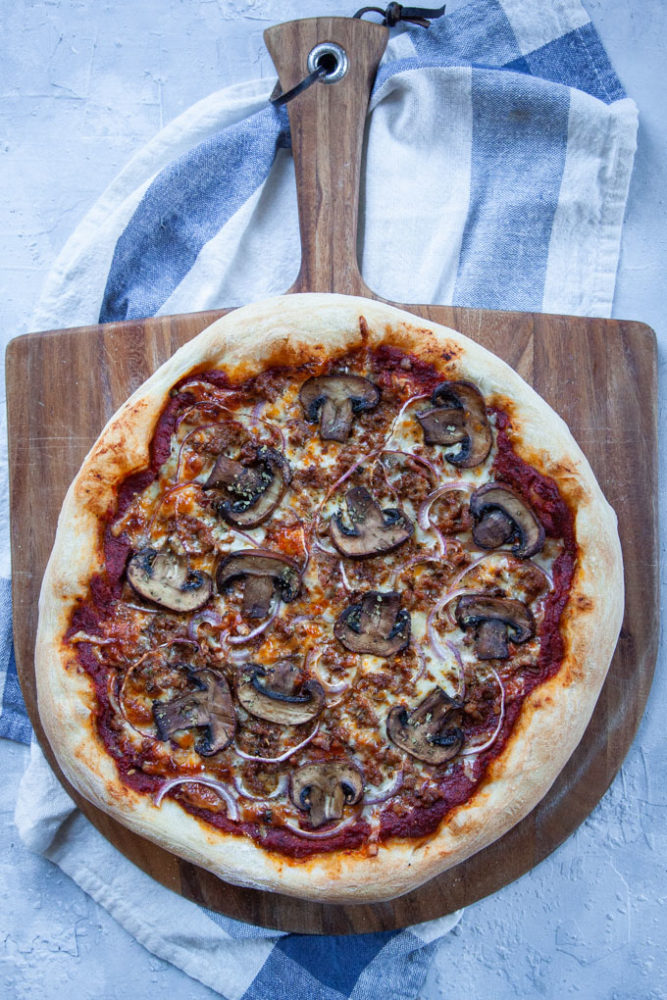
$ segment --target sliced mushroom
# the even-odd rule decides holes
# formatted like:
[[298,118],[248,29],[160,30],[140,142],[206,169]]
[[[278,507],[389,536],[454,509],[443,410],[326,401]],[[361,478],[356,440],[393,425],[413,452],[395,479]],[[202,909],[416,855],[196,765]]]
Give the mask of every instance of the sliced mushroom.
[[223,491],[227,498],[217,504],[217,510],[229,523],[243,527],[254,527],[266,521],[277,507],[291,480],[291,469],[285,457],[275,449],[262,446],[257,449],[254,461],[247,465],[222,455],[218,457],[211,473],[203,489]]
[[530,506],[507,484],[491,482],[484,485],[473,494],[470,501],[470,510],[476,522],[473,528],[473,539],[481,548],[493,549],[510,541],[514,542],[512,553],[522,558],[529,558],[541,550],[545,540],[545,532],[543,526]]
[[488,456],[492,443],[492,431],[487,418],[484,398],[476,387],[469,382],[443,382],[433,391],[431,399],[434,409],[415,414],[423,429],[425,443],[445,445],[460,444],[459,450],[445,454],[447,461],[459,467],[468,468],[481,464]]
[[135,591],[143,597],[165,608],[178,612],[190,612],[201,608],[210,598],[212,591],[212,580],[206,573],[190,570],[186,559],[171,552],[145,548],[134,554],[127,565],[127,579]]
[[338,618],[334,626],[334,634],[344,647],[353,652],[370,654],[382,657],[389,657],[399,652],[409,644],[411,625],[409,612],[401,607],[401,595],[395,592],[384,593],[372,591],[364,595],[361,602],[347,607]]
[[312,377],[302,385],[299,396],[307,419],[314,422],[320,420],[320,437],[324,440],[344,442],[348,439],[351,430],[353,415],[376,408],[380,398],[380,389],[366,378],[356,375],[339,374],[327,376]]
[[[308,680],[302,685],[294,684],[294,676],[291,683],[286,683],[286,673],[277,666],[278,670],[268,670],[258,664],[248,664],[244,669],[239,680],[237,691],[238,700],[249,713],[259,718],[272,722],[289,725],[300,725],[317,717],[324,706],[325,697],[323,687],[315,680]],[[280,665],[289,664],[289,661],[282,661]]]
[[346,761],[332,761],[307,765],[291,775],[290,783],[290,799],[301,811],[309,811],[312,827],[318,827],[329,821],[341,819],[345,805],[354,805],[360,800],[363,793],[364,783],[363,776],[357,767]]
[[189,679],[195,683],[197,690],[185,693],[168,702],[154,701],[152,707],[159,739],[165,741],[171,738],[176,732],[196,727],[206,727],[207,732],[204,738],[194,745],[199,755],[210,756],[226,748],[233,738],[236,726],[236,719],[230,689],[225,677],[209,669],[193,672],[188,671]]
[[332,516],[329,525],[329,533],[335,548],[345,556],[352,558],[362,558],[392,551],[409,539],[414,529],[413,524],[401,510],[394,508],[382,509],[369,491],[361,486],[350,489],[347,493],[345,499],[350,527],[345,526],[341,511]]
[[216,576],[217,586],[220,593],[224,592],[232,583],[240,578],[245,578],[242,612],[246,617],[261,619],[268,614],[271,601],[276,592],[285,603],[295,600],[300,590],[300,573],[296,564],[286,556],[266,549],[257,548],[237,551],[226,557],[219,565]]
[[437,686],[410,713],[405,705],[398,705],[391,709],[387,721],[387,735],[400,748],[417,759],[432,764],[441,764],[456,756],[462,748],[464,741],[464,734],[460,727],[462,703],[452,698]]
[[435,444],[448,445],[463,442],[467,437],[463,410],[450,407],[435,407],[417,414],[416,415],[423,429],[425,443],[431,445]]
[[475,649],[477,657],[482,660],[495,659],[509,659],[508,640],[520,644],[532,637],[535,632],[535,624],[531,611],[522,601],[506,598],[495,598],[480,594],[461,597],[457,603],[455,611],[456,619],[462,629],[475,628]]

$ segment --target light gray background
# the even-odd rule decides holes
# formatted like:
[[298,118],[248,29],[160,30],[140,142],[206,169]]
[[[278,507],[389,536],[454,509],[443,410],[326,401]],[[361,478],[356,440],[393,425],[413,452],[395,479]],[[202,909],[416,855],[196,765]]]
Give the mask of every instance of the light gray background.
[[[88,5],[80,0],[0,0],[2,20],[0,71],[0,156],[3,169],[0,211],[0,342],[28,331],[29,316],[47,271],[71,231],[120,168],[160,127],[197,100],[228,84],[274,73],[261,34],[272,23],[317,14],[353,14],[355,1],[321,0],[312,4],[297,0],[106,0]],[[443,942],[419,1000],[464,996],[477,1000],[580,995],[588,1000],[641,1000],[667,997],[666,941],[667,755],[664,736],[667,683],[659,661],[649,707],[632,750],[611,789],[586,823],[551,857],[513,885],[469,908],[458,928]],[[13,998],[123,1000],[128,997],[178,996],[180,1000],[212,1000],[217,995],[148,953],[55,867],[24,850],[12,822],[15,789],[25,764],[26,749],[0,740],[0,810],[0,997]],[[614,316],[649,322],[659,335],[663,373],[667,330],[665,321],[667,146],[664,70],[667,53],[667,2],[660,0],[584,0],[619,75],[640,109],[639,145],[626,219]]]

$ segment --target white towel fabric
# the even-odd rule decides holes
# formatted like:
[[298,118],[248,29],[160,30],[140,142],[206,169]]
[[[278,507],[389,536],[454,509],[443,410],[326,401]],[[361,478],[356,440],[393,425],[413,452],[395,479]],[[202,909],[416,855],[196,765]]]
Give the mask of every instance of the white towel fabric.
[[[395,300],[610,316],[623,217],[636,140],[636,108],[626,96],[579,0],[475,0],[425,31],[417,27],[394,35],[383,61],[372,97],[362,210],[360,260],[365,281],[378,294]],[[170,124],[132,160],[78,227],[56,262],[32,321],[35,330],[228,306],[283,292],[294,280],[299,255],[295,192],[286,117],[266,104],[273,81],[257,81],[211,95]],[[458,921],[460,913],[404,931],[337,939],[278,934],[219,917],[162,888],[120,856],[74,808],[34,744],[18,798],[16,820],[25,844],[57,863],[144,945],[231,1000],[315,996],[324,1000],[355,1000],[382,995],[409,1000],[418,992],[437,941]],[[0,736],[27,741],[30,731],[16,680],[8,616],[7,581],[1,581]]]

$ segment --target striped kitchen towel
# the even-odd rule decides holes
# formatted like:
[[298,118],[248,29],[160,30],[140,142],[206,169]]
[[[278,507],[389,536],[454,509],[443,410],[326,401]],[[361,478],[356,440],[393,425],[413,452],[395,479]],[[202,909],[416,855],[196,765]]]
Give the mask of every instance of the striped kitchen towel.
[[[394,34],[380,69],[371,102],[359,249],[363,276],[374,292],[394,300],[610,316],[623,217],[636,140],[636,108],[624,91],[579,0],[475,0],[424,29],[413,27]],[[78,227],[56,262],[32,321],[35,330],[230,306],[283,292],[295,278],[299,255],[295,192],[286,114],[266,103],[273,81],[259,81],[214,94],[178,118],[136,155]],[[415,997],[435,947],[459,915],[403,931],[336,939],[276,934],[219,917],[162,889],[119,856],[73,808],[34,745],[15,814],[24,841],[58,864],[148,948],[230,999]],[[30,732],[18,688],[11,644],[8,587],[0,592],[2,618],[0,735],[28,742]]]

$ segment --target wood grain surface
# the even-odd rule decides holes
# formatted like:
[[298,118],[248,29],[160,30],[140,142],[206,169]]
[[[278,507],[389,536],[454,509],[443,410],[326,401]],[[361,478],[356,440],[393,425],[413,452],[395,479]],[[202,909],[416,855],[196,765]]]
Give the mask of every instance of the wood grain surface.
[[[625,562],[626,610],[620,642],[586,735],[549,793],[528,817],[496,843],[414,892],[388,903],[341,906],[300,901],[285,896],[234,887],[138,837],[85,801],[64,779],[42,731],[37,712],[33,658],[39,589],[66,489],[100,430],[126,398],[176,349],[222,315],[225,310],[33,334],[12,340],[7,351],[7,372],[15,645],[19,674],[28,710],[42,747],[63,784],[100,832],[145,872],[182,895],[235,918],[266,926],[311,933],[349,933],[392,929],[440,916],[489,894],[528,871],[559,845],[590,813],[613,779],[634,737],[648,695],[657,652],[658,612],[656,349],[653,331],[639,323],[427,306],[407,306],[417,314],[460,330],[506,360],[564,417],[590,461],[604,491],[618,515]],[[355,249],[361,135],[370,82],[383,46],[378,26],[339,18],[312,20],[269,30],[267,41],[280,70],[283,90],[302,77],[308,50],[319,40],[340,41],[353,62],[361,51],[356,87],[366,87],[360,100],[336,85],[315,85],[290,105],[303,247],[302,269],[294,290],[336,291],[371,295],[358,273]],[[337,141],[342,129],[356,138],[349,144]],[[317,152],[314,171],[302,161]]]

